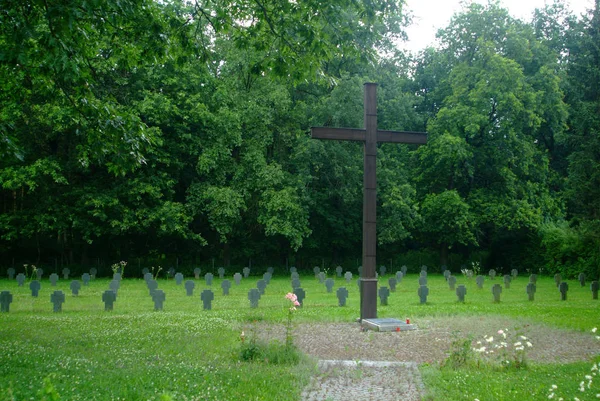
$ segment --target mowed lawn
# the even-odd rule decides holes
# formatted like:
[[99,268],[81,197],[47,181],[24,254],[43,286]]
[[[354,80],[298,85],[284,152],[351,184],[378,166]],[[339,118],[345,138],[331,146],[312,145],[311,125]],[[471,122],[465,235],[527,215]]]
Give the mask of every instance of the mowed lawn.
[[[0,400],[56,399],[69,400],[296,400],[316,368],[313,360],[306,358],[294,365],[240,361],[240,335],[254,320],[277,324],[285,322],[289,303],[284,297],[291,289],[290,278],[277,276],[272,279],[256,309],[249,308],[248,292],[261,277],[252,275],[238,286],[233,283],[228,296],[223,295],[218,277],[210,287],[201,280],[195,280],[196,286],[192,297],[187,296],[183,285],[176,285],[175,280],[159,279],[159,287],[166,295],[163,310],[156,312],[144,280],[126,277],[121,284],[113,311],[105,312],[101,294],[108,289],[109,279],[97,279],[82,287],[78,296],[71,296],[70,281],[61,280],[53,288],[47,278],[43,279],[39,297],[32,297],[27,283],[19,288],[16,281],[0,280],[0,291],[8,290],[14,295],[9,313],[0,313]],[[501,278],[491,281],[487,276],[483,289],[478,289],[475,280],[457,276],[457,284],[467,285],[466,303],[459,303],[441,275],[430,275],[428,284],[430,291],[427,304],[421,305],[417,293],[419,276],[412,274],[404,278],[389,299],[389,306],[379,306],[379,317],[409,318],[418,325],[419,318],[435,316],[468,316],[487,315],[525,318],[545,325],[586,332],[600,324],[600,302],[592,299],[589,283],[582,288],[577,281],[569,280],[568,300],[563,302],[552,278],[539,277],[535,301],[529,302],[525,289],[529,277],[517,277],[502,294],[500,303],[494,303],[490,287],[492,283],[502,283]],[[532,366],[520,371],[499,371],[492,369],[441,369],[437,366],[421,366],[428,399],[452,400],[471,399],[487,400],[502,399],[518,400],[547,398],[546,388],[556,383],[570,399],[578,395],[579,380],[589,371],[592,360],[574,364]],[[359,296],[356,277],[348,284],[344,278],[336,278],[332,294],[310,274],[300,278],[307,295],[303,307],[295,313],[294,323],[354,321],[359,315]],[[58,289],[67,295],[60,313],[53,313],[50,294]],[[200,294],[207,287],[216,294],[210,311],[203,310]],[[335,289],[343,285],[350,291],[346,307],[338,307]],[[595,399],[600,380],[581,399]],[[391,275],[380,277],[380,285],[386,285]]]

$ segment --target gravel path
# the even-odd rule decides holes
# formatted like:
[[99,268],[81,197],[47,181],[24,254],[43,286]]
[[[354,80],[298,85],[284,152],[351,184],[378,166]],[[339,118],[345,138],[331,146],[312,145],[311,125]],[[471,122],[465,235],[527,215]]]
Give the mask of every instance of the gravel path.
[[[600,342],[591,334],[549,327],[525,321],[489,316],[479,317],[437,317],[411,321],[419,328],[415,331],[395,332],[384,332],[362,331],[359,323],[321,323],[297,324],[294,330],[294,342],[301,350],[319,361],[320,374],[315,376],[303,394],[303,401],[328,400],[375,399],[379,401],[406,400],[419,400],[422,394],[422,385],[417,366],[422,363],[435,363],[443,361],[447,356],[453,340],[467,338],[480,339],[484,336],[497,335],[498,329],[507,329],[513,334],[517,330],[532,342],[533,346],[528,353],[528,360],[538,363],[566,363],[590,359],[600,353]],[[283,326],[260,325],[257,334],[265,340],[284,339],[285,331]]]

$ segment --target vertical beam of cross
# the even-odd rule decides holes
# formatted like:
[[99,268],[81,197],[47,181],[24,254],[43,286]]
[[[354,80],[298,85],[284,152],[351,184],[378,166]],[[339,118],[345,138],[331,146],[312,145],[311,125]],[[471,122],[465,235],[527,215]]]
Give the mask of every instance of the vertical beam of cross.
[[317,127],[311,127],[312,138],[334,140],[345,140],[360,141],[364,143],[363,211],[363,239],[360,314],[361,319],[377,318],[377,289],[376,266],[376,248],[377,244],[376,229],[377,186],[376,171],[377,142],[386,142],[416,144],[425,144],[427,140],[427,134],[422,132],[407,132],[383,131],[377,129],[377,112],[376,91],[377,85],[373,83],[366,83],[364,89],[364,129]]

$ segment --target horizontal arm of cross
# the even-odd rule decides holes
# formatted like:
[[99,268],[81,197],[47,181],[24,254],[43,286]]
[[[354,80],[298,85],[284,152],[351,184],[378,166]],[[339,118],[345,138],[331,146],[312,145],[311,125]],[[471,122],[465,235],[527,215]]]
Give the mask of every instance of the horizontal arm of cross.
[[[320,139],[333,140],[365,141],[366,133],[366,129],[344,128],[318,127],[311,127],[311,134],[312,138]],[[377,130],[377,142],[399,143],[414,144],[423,144],[427,143],[427,133],[407,131],[391,131]]]

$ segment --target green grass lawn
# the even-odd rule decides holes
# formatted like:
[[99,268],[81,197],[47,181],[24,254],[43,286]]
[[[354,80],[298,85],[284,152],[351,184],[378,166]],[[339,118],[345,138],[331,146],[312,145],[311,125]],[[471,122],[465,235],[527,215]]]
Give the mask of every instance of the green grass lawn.
[[[159,287],[167,294],[163,311],[156,311],[142,279],[124,279],[112,312],[105,312],[101,298],[109,283],[108,279],[98,279],[81,288],[79,296],[72,296],[67,281],[60,280],[55,288],[44,278],[38,299],[32,297],[28,285],[19,288],[16,281],[0,280],[0,290],[10,290],[14,297],[9,313],[0,313],[0,400],[52,399],[57,394],[64,400],[140,400],[163,399],[190,400],[295,400],[315,369],[310,359],[303,359],[297,364],[276,364],[263,361],[240,361],[240,332],[255,320],[277,323],[285,322],[289,302],[283,297],[291,288],[289,278],[274,277],[260,301],[258,309],[251,309],[247,296],[248,290],[254,287],[259,277],[252,277],[232,286],[229,297],[221,295],[220,279],[215,279],[212,287],[215,295],[211,311],[203,311],[199,293],[206,287],[203,280],[197,280],[193,297],[188,297],[183,286],[177,286],[173,280],[159,279]],[[552,278],[539,277],[535,302],[528,301],[525,287],[529,278],[519,277],[503,292],[501,303],[493,303],[489,278],[481,291],[474,282],[459,275],[457,284],[465,284],[468,290],[465,304],[459,303],[441,275],[431,275],[429,279],[430,294],[427,304],[421,305],[417,293],[417,275],[408,275],[390,296],[389,306],[379,307],[379,317],[409,318],[416,323],[422,318],[433,316],[467,316],[488,315],[524,318],[552,326],[586,332],[599,325],[600,301],[593,301],[588,285],[582,288],[577,281],[569,281],[568,301],[562,301]],[[591,390],[581,396],[578,389],[579,383],[590,370],[591,361],[576,364],[531,366],[521,371],[503,371],[491,368],[442,369],[437,366],[421,366],[429,400],[512,400],[547,399],[549,387],[555,383],[567,398],[596,399],[600,382],[594,382]],[[354,321],[359,315],[359,299],[356,281],[346,285],[344,278],[336,278],[336,288],[345,285],[350,293],[346,307],[338,307],[335,294],[328,294],[324,286],[311,276],[300,277],[307,296],[303,308],[295,314],[295,323]],[[67,296],[61,313],[53,313],[49,294],[61,289]],[[387,284],[388,276],[379,279],[381,284]]]

